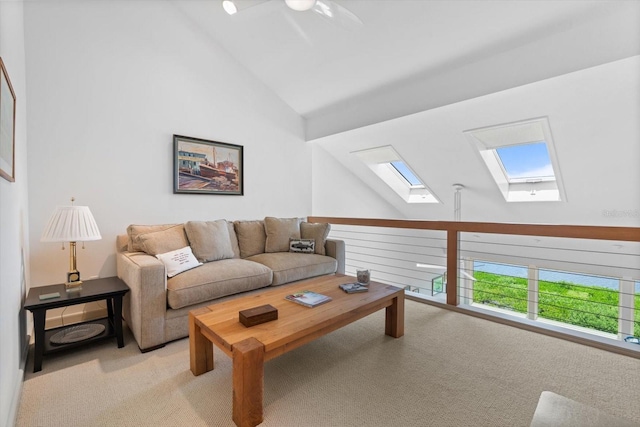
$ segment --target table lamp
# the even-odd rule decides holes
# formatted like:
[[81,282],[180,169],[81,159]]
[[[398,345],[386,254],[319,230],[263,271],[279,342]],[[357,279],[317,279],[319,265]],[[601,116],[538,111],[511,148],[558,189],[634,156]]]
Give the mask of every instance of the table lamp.
[[[82,282],[80,279],[80,273],[76,267],[76,242],[83,241],[101,240],[101,236],[99,230],[88,206],[73,206],[74,198],[71,198],[72,206],[58,206],[53,213],[42,235],[41,240],[43,242],[70,242],[70,270],[67,274],[67,279],[65,286],[67,291],[72,291],[81,289]],[[62,248],[64,251],[64,243]]]

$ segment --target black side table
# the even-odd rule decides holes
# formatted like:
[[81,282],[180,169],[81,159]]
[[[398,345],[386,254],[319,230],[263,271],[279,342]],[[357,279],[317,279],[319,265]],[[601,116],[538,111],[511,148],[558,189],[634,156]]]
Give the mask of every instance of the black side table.
[[[66,292],[64,284],[60,284],[31,288],[26,299],[24,308],[32,312],[34,319],[35,344],[34,373],[42,370],[42,363],[43,355],[87,344],[94,341],[113,337],[117,337],[118,349],[124,346],[122,323],[122,298],[129,290],[128,286],[117,277],[111,277],[84,281],[81,289],[70,292]],[[46,311],[51,309],[86,303],[101,300],[106,300],[108,317],[51,329],[45,330]],[[97,335],[87,339],[63,344],[54,344],[50,342],[52,336],[63,330],[85,324],[104,324],[104,331]],[[58,292],[59,296],[54,298],[41,300],[39,296]]]

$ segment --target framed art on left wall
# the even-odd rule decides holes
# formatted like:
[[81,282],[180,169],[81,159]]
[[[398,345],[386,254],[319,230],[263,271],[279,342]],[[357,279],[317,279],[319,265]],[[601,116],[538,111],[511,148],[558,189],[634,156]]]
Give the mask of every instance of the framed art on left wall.
[[0,74],[0,176],[11,182],[15,182],[15,114],[16,98],[6,69],[2,59],[0,56],[0,66],[1,70]]
[[244,188],[243,171],[243,146],[189,137],[174,135],[174,193],[210,194],[229,195],[243,195]]

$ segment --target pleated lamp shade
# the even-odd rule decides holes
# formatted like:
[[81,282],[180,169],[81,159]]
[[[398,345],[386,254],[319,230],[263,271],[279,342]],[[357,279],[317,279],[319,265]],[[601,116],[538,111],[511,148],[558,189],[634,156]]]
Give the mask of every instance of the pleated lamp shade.
[[52,215],[41,237],[41,242],[71,242],[101,240],[101,236],[97,224],[88,206],[58,206]]

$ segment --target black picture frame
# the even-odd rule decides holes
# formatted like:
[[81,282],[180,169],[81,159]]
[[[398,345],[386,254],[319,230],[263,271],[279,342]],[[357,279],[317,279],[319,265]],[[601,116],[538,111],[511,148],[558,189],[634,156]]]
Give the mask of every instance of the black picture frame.
[[0,153],[0,176],[11,182],[15,182],[15,126],[16,104],[16,97],[3,61],[0,56]]
[[244,195],[243,160],[243,146],[221,142],[178,135],[173,135],[174,153],[174,193],[203,194],[232,195]]

